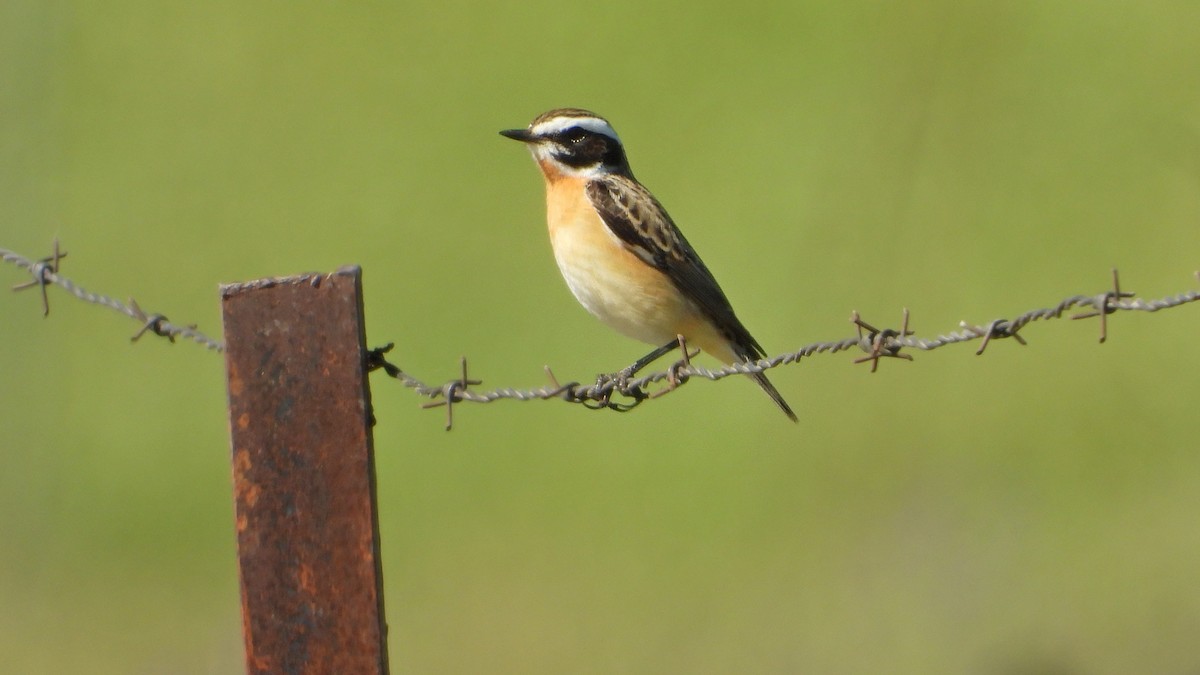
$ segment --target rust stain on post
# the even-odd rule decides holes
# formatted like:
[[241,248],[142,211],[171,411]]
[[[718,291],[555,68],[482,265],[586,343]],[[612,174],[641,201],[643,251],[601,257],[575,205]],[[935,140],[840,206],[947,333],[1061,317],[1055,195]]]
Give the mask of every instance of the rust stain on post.
[[221,286],[224,322],[238,550],[248,673],[387,673],[387,655],[377,515],[360,269],[352,266],[328,275],[313,274]]

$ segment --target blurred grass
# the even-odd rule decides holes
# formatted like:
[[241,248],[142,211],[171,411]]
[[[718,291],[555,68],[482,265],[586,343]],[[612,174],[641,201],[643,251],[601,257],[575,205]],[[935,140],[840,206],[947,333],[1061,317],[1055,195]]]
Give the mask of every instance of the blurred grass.
[[[299,5],[9,2],[0,9],[0,246],[40,255],[58,235],[71,253],[65,271],[83,283],[219,334],[216,283],[362,263],[372,341],[398,341],[397,361],[430,381],[452,377],[462,353],[489,385],[537,385],[546,362],[566,379],[620,367],[642,352],[580,311],[557,276],[543,230],[540,182],[525,153],[495,134],[555,105],[584,105],[610,117],[628,145],[634,169],[672,211],[763,344],[776,351],[847,334],[849,309],[888,324],[908,305],[920,332],[940,331],[1102,289],[1114,264],[1130,289],[1157,296],[1189,287],[1200,236],[1200,15],[1192,3],[946,2],[910,6],[802,3],[759,9],[717,3],[611,4],[579,11],[555,3]],[[1193,641],[1200,626],[1200,464],[1195,437],[1195,309],[1115,319],[1109,344],[1096,347],[1094,324],[1038,325],[1028,348],[997,343],[984,359],[950,350],[868,374],[837,358],[819,358],[773,377],[803,419],[792,429],[750,383],[699,384],[619,418],[546,402],[463,408],[453,434],[400,388],[380,380],[374,389],[392,657],[396,672],[1190,672],[1200,668]],[[132,324],[56,295],[47,321],[27,294],[2,298],[0,336],[0,653],[11,672],[224,673],[240,669],[241,651],[221,359],[186,345],[126,344]]]

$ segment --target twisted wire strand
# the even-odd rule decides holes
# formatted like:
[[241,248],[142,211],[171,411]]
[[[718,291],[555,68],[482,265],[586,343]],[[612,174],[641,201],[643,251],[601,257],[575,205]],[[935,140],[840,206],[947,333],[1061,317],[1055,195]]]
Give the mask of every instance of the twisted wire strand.
[[54,252],[51,256],[38,260],[31,260],[10,250],[0,249],[0,259],[25,270],[32,276],[33,280],[13,287],[15,291],[37,287],[41,289],[43,301],[43,315],[49,314],[49,306],[45,291],[47,283],[61,287],[80,300],[112,309],[139,322],[141,327],[130,340],[135,341],[148,332],[164,337],[173,342],[178,338],[192,341],[214,351],[221,352],[224,348],[223,343],[208,336],[198,330],[195,325],[180,325],[169,322],[162,314],[144,312],[135,300],[131,299],[126,303],[105,295],[88,291],[69,279],[59,274],[59,266],[66,253],[59,252],[57,239],[54,244]]
[[[1200,301],[1200,290],[1188,291],[1158,299],[1137,298],[1131,293],[1121,291],[1117,272],[1113,269],[1113,288],[1100,294],[1071,296],[1050,307],[1034,309],[1010,319],[995,319],[982,326],[960,321],[960,329],[928,338],[915,336],[909,331],[907,309],[900,329],[877,329],[863,322],[856,312],[851,319],[859,328],[858,335],[832,341],[817,342],[773,357],[752,362],[731,364],[718,368],[705,368],[682,358],[667,369],[635,378],[619,373],[599,375],[594,383],[567,382],[561,385],[547,367],[550,385],[528,389],[502,388],[480,391],[469,388],[481,381],[468,379],[465,358],[462,362],[463,376],[440,385],[430,385],[387,362],[383,355],[391,346],[373,352],[374,364],[421,396],[431,400],[424,407],[449,406],[458,402],[488,403],[500,400],[540,400],[557,398],[599,409],[629,410],[645,401],[671,392],[695,377],[716,381],[735,375],[752,374],[795,363],[818,354],[833,354],[856,348],[867,354],[854,363],[871,363],[873,372],[884,358],[912,359],[903,349],[930,351],[951,345],[979,341],[983,342],[976,354],[982,354],[991,340],[1009,338],[1025,344],[1019,332],[1031,323],[1063,318],[1071,309],[1086,308],[1091,310],[1068,317],[1072,319],[1101,318],[1100,343],[1107,339],[1107,315],[1131,311],[1154,312]],[[452,412],[448,412],[447,429],[452,425]],[[660,387],[651,394],[646,390],[653,385]],[[625,400],[614,400],[619,395]]]

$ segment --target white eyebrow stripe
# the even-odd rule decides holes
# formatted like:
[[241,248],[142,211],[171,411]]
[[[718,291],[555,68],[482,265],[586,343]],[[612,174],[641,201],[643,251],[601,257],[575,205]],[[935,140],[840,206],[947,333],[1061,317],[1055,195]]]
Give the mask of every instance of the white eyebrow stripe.
[[562,116],[552,118],[533,126],[530,130],[534,135],[541,136],[550,135],[561,132],[573,127],[577,127],[607,136],[619,142],[620,140],[615,131],[605,120],[595,117],[577,117]]

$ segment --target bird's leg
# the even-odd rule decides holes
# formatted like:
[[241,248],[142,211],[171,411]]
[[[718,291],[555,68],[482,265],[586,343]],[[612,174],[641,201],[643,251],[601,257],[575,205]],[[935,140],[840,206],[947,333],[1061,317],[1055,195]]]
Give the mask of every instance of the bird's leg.
[[[614,373],[598,375],[597,384],[608,382],[614,383],[614,390],[637,399],[645,398],[645,394],[636,388],[630,388],[628,383],[637,373],[651,363],[680,346],[679,338],[656,348],[627,367]],[[611,407],[606,401],[604,407]]]
[[679,338],[678,338],[655,349],[639,359],[629,366],[619,372],[618,376],[624,379],[631,378],[648,365],[677,348],[682,344]]

